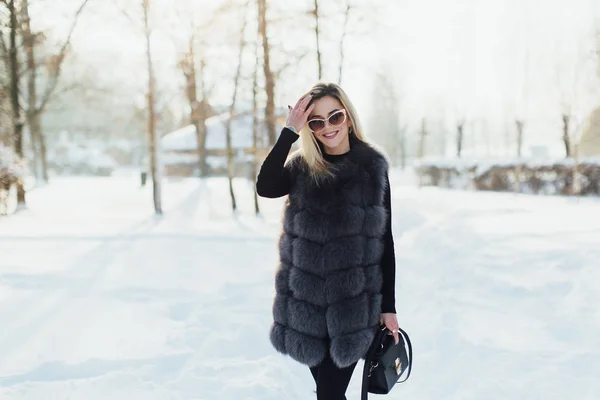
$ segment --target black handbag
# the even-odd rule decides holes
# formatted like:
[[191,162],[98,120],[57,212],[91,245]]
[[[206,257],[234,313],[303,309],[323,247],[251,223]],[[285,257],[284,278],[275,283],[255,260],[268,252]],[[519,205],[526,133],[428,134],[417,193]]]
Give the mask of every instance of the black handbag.
[[[403,382],[409,378],[412,368],[412,346],[408,334],[403,330],[399,328],[399,342],[395,345],[393,334],[384,326],[380,326],[370,347],[365,358],[363,373],[361,400],[368,400],[368,393],[381,394],[385,394],[389,393],[395,384]],[[401,382],[397,379],[408,369],[407,375]]]

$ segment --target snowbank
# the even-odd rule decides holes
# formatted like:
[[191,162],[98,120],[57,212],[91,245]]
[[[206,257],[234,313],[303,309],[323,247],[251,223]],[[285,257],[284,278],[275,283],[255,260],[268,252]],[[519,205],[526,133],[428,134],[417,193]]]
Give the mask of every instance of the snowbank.
[[542,159],[526,158],[481,160],[473,159],[425,159],[415,165],[416,171],[421,177],[421,184],[426,185],[449,187],[453,188],[502,191],[516,191],[524,193],[541,194],[559,194],[566,195],[579,193],[585,195],[600,195],[600,157],[589,157],[580,159],[577,172],[580,176],[580,190],[575,189],[573,177],[575,173],[576,162],[573,158],[553,159]]

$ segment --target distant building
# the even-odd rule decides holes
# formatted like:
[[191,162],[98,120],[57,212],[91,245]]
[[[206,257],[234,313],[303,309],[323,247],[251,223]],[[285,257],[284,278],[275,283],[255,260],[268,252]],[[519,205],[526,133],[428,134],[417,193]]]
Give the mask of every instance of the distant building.
[[582,137],[580,141],[580,152],[582,156],[587,157],[600,156],[600,108],[593,111],[586,121],[583,131]]
[[[164,135],[161,139],[161,162],[164,168],[165,175],[176,176],[199,176],[199,160],[197,150],[197,139],[194,125],[189,125]],[[232,121],[231,130],[235,175],[249,177],[255,151],[260,159],[265,156],[269,148],[266,137],[266,128],[261,121],[258,126],[258,144],[257,149],[253,149],[253,116],[249,114],[241,114]],[[206,120],[206,157],[210,176],[222,176],[227,175],[227,161],[226,124],[230,113],[225,112],[211,117]],[[283,124],[280,118],[277,131],[281,130]]]

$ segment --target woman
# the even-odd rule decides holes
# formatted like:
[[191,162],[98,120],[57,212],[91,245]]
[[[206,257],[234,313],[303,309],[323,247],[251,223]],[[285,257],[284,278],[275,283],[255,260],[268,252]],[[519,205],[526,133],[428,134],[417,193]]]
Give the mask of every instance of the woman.
[[[284,129],[263,164],[257,179],[257,193],[263,197],[274,198],[288,195],[283,218],[283,231],[279,240],[280,263],[275,279],[276,293],[273,306],[274,321],[270,331],[270,339],[276,350],[308,366],[316,383],[317,400],[342,400],[357,362],[364,357],[372,341],[378,324],[383,322],[398,343],[398,323],[395,312],[395,260],[391,227],[391,198],[388,176],[388,162],[383,154],[365,142],[355,109],[343,90],[336,84],[318,83],[291,108]],[[286,161],[292,145],[300,137],[302,147]]]

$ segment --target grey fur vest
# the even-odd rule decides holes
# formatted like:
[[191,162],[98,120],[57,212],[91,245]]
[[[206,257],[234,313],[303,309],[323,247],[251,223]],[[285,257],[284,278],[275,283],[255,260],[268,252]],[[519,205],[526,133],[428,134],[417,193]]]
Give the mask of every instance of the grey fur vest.
[[380,318],[382,277],[380,264],[387,213],[383,205],[388,163],[382,153],[351,135],[351,150],[336,166],[334,177],[325,179],[317,185],[308,173],[308,167],[301,156],[292,157],[287,164],[292,176],[292,185],[285,207],[282,232],[279,243],[280,263],[275,278],[276,293],[273,305],[273,322],[270,332],[270,340],[276,350],[310,366],[318,365],[328,353],[338,367],[345,367],[363,358],[371,343]]

